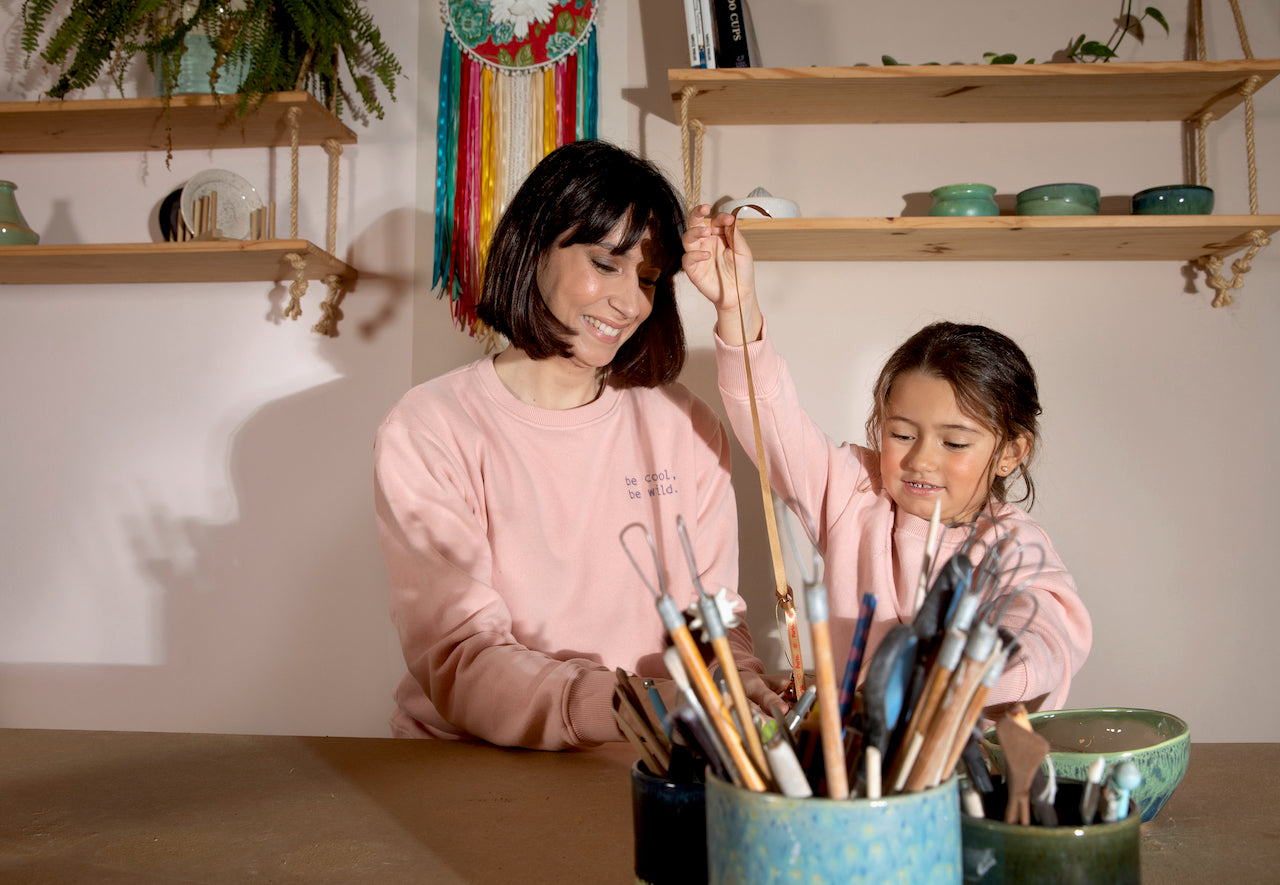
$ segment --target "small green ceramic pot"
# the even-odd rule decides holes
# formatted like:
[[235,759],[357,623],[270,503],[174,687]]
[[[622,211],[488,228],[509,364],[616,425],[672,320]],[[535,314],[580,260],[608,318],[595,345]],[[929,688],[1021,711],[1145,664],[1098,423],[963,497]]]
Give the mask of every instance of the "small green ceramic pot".
[[[1039,712],[1029,716],[1034,731],[1049,739],[1056,778],[1082,782],[1086,780],[1090,764],[1101,755],[1110,769],[1121,759],[1132,758],[1142,775],[1142,784],[1132,792],[1133,801],[1142,809],[1142,820],[1147,821],[1155,817],[1180,784],[1188,768],[1190,755],[1189,727],[1181,718],[1160,711],[1128,708],[1098,708]],[[986,732],[986,745],[999,766],[1001,754],[994,728]]]
[[756,793],[726,783],[707,774],[707,828],[708,882],[714,885],[761,885],[802,882],[806,885],[881,885],[892,881],[920,885],[953,885],[961,879],[959,800],[954,777],[933,790],[874,799],[790,798],[778,793]]
[[980,885],[1134,885],[1140,884],[1140,817],[1134,804],[1125,820],[1080,826],[1079,808],[1083,785],[1059,781],[1055,807],[1061,825],[1053,827],[1005,824],[1003,820],[1007,795],[1002,784],[984,798],[985,819],[961,815],[965,882]]
[[999,209],[994,199],[995,188],[989,185],[976,183],[951,184],[930,191],[932,202],[928,214],[932,216],[994,216],[999,214]]
[[1146,189],[1133,195],[1131,202],[1132,213],[1136,215],[1171,214],[1179,215],[1210,214],[1214,206],[1214,193],[1211,188],[1191,185],[1173,185]]
[[1056,183],[1032,187],[1018,193],[1016,199],[1016,214],[1025,216],[1042,215],[1097,215],[1100,207],[1100,190],[1093,185],[1077,183]]

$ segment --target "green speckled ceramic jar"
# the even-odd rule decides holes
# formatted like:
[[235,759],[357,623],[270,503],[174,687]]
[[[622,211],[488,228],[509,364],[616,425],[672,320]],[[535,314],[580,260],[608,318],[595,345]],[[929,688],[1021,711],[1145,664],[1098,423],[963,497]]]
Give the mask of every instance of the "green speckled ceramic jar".
[[994,199],[995,187],[986,184],[974,183],[961,183],[936,188],[930,192],[932,203],[928,212],[929,216],[950,217],[999,216],[999,209]]
[[17,187],[13,182],[0,180],[0,245],[34,245],[39,243],[39,235],[28,226],[18,206],[14,193]]
[[771,883],[804,883],[808,885],[880,885],[899,882],[914,885],[953,885],[961,881],[960,816],[957,784],[953,778],[933,790],[872,800],[793,799],[776,793],[755,793],[707,776],[707,834],[708,882],[714,885],[767,885]]
[[1082,791],[1081,784],[1059,781],[1055,807],[1061,826],[1003,824],[1003,814],[1007,796],[1002,783],[984,799],[986,819],[961,815],[965,885],[1140,885],[1140,817],[1134,805],[1124,821],[1080,826],[1079,808]]

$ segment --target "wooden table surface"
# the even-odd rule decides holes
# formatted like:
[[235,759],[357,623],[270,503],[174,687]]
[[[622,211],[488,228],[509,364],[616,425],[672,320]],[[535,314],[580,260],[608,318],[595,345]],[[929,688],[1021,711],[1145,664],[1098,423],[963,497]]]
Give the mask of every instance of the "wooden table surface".
[[[633,881],[629,774],[633,753],[624,743],[584,752],[544,753],[447,742],[338,738],[29,730],[0,730],[0,883],[132,883],[401,883],[629,883]],[[1158,818],[1142,827],[1143,881],[1162,885],[1280,881],[1280,826],[1269,805],[1280,792],[1280,744],[1194,744],[1188,777]]]

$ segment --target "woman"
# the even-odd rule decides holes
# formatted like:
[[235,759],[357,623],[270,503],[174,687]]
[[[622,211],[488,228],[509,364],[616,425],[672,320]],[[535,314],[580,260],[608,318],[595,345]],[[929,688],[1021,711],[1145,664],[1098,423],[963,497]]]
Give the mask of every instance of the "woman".
[[[673,278],[680,268],[684,219],[678,196],[656,168],[624,150],[599,142],[577,142],[552,152],[531,172],[497,226],[489,253],[479,316],[510,342],[509,348],[412,389],[390,413],[377,434],[376,509],[391,585],[391,609],[409,670],[396,692],[394,735],[483,739],[501,745],[557,749],[622,739],[610,708],[617,667],[639,677],[663,677],[664,632],[652,596],[619,542],[623,528],[639,521],[653,534],[669,591],[681,609],[695,601],[693,582],[676,529],[678,515],[686,522],[700,579],[709,593],[726,586],[738,610],[736,508],[729,476],[730,443],[712,411],[676,381],[685,357],[684,337],[675,302]],[[744,625],[729,634],[749,694],[762,703],[771,699]],[[658,585],[648,551],[629,534],[649,584]]]

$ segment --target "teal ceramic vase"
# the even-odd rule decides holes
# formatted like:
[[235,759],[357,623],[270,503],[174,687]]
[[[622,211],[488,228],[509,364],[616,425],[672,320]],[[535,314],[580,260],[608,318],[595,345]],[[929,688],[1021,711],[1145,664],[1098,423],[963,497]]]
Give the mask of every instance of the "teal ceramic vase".
[[0,245],[34,245],[39,243],[39,235],[28,226],[20,210],[14,195],[17,185],[13,182],[0,180]]
[[956,779],[952,778],[935,789],[874,799],[791,798],[777,793],[753,792],[726,783],[708,773],[706,798],[708,882],[712,885],[767,885],[771,883],[804,883],[810,885],[878,885],[901,882],[916,885],[956,885],[961,879],[960,811]]
[[951,216],[966,217],[999,215],[999,209],[994,199],[995,188],[989,185],[977,183],[963,183],[939,187],[930,192],[932,202],[928,214],[932,216],[944,217]]
[[238,92],[247,73],[248,65],[245,59],[235,60],[227,58],[219,69],[218,79],[211,89],[210,82],[210,73],[214,66],[217,54],[210,37],[204,34],[190,33],[184,37],[184,51],[178,56],[161,59],[157,68],[157,95],[164,95],[164,85],[169,73],[177,73],[171,94],[234,94]]

